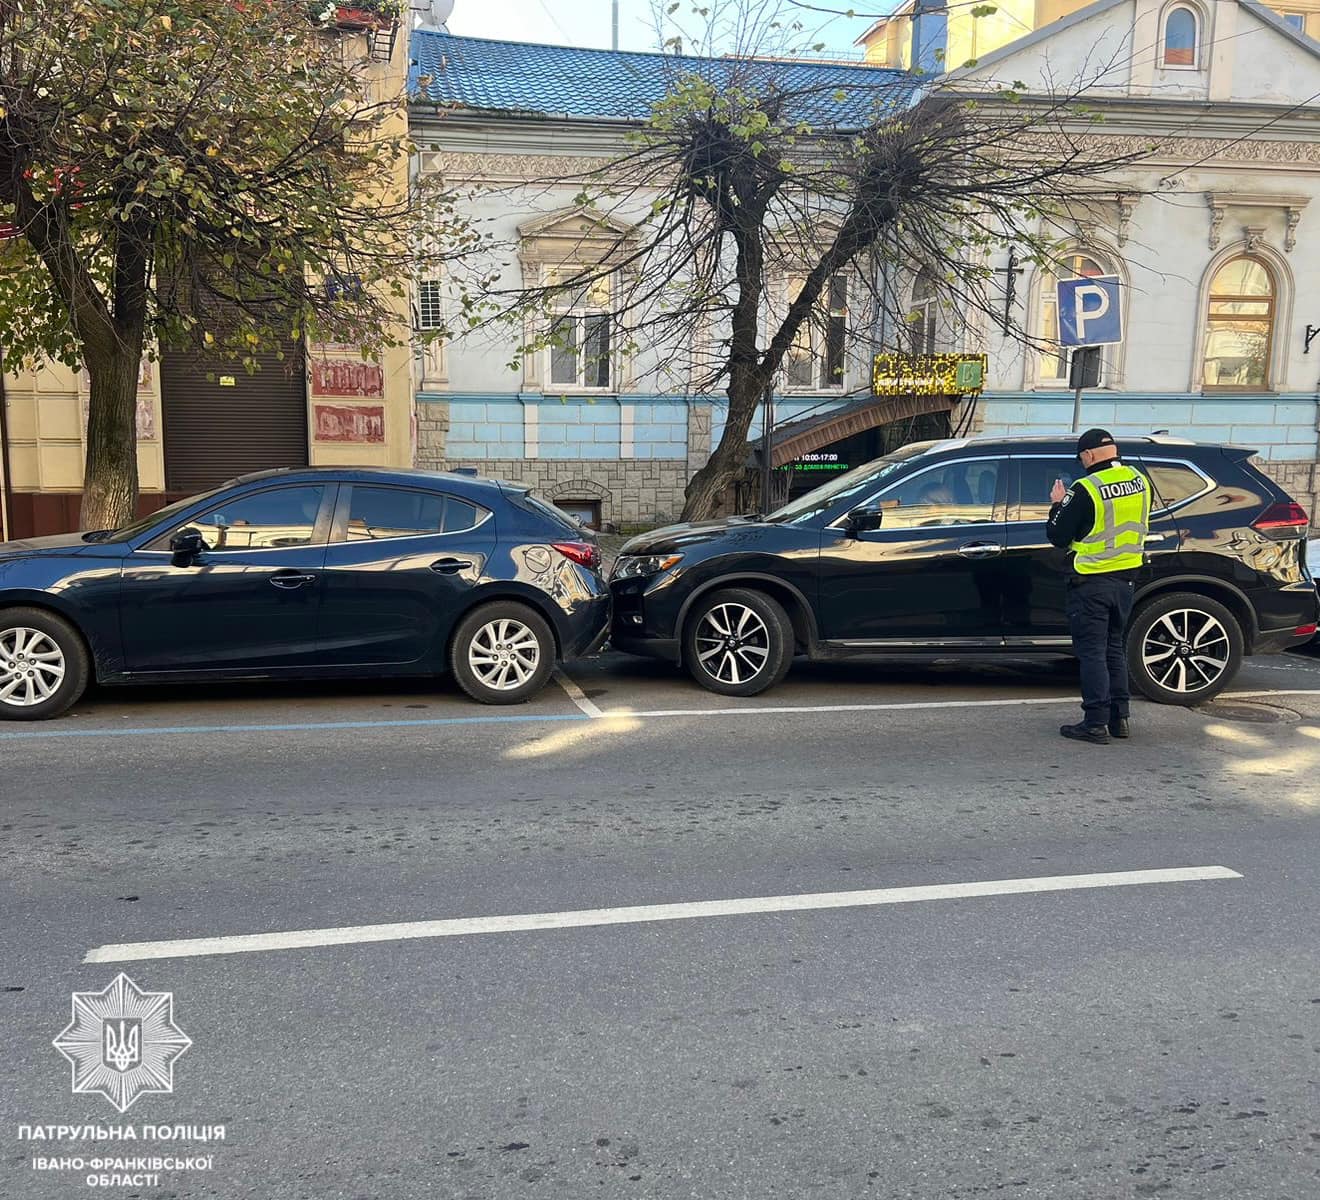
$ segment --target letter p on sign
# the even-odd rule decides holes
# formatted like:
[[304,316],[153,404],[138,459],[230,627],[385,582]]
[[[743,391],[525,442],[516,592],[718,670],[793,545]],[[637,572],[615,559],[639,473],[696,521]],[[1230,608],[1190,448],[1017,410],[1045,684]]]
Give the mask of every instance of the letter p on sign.
[[1122,341],[1120,291],[1120,279],[1115,276],[1098,276],[1058,280],[1057,290],[1060,342],[1066,346],[1089,346],[1113,344]]

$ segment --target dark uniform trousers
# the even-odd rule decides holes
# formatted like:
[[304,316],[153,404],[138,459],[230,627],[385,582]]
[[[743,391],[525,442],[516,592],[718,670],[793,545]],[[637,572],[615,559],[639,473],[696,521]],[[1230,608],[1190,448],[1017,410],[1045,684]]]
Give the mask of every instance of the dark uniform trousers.
[[1125,646],[1125,630],[1133,605],[1133,583],[1129,575],[1125,573],[1073,575],[1067,587],[1066,609],[1075,653],[1080,661],[1082,698],[1085,724],[1104,725],[1115,718],[1128,718],[1130,698]]

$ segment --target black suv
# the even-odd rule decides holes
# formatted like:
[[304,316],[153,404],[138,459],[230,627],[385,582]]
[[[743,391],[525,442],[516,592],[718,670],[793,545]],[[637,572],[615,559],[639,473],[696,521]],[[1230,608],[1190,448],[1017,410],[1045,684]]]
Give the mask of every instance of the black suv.
[[[961,439],[915,444],[849,472],[768,515],[668,527],[628,541],[612,569],[613,643],[620,650],[682,662],[701,685],[725,695],[755,695],[783,679],[796,652],[821,660],[905,653],[1069,653],[1064,591],[1072,569],[1066,552],[1050,546],[1045,533],[1053,482],[1071,483],[1081,471],[1071,438]],[[1154,437],[1120,441],[1123,458],[1149,476],[1155,496],[1146,565],[1140,573],[1127,645],[1133,685],[1152,700],[1188,706],[1211,698],[1231,681],[1244,654],[1278,652],[1311,639],[1316,632],[1317,592],[1303,561],[1307,515],[1280,487],[1250,464],[1251,449]]]

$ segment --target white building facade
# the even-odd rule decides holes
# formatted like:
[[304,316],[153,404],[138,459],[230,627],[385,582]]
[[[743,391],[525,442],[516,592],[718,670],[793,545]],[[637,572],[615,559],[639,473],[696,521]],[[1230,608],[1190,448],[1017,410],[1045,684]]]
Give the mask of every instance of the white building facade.
[[[899,332],[862,312],[841,282],[822,336],[781,374],[775,429],[816,428],[793,464],[802,485],[821,479],[810,471],[852,465],[882,445],[879,426],[901,415],[913,437],[955,427],[1007,434],[1066,431],[1073,416],[1067,353],[1055,347],[1054,277],[1113,273],[1123,281],[1124,342],[1105,351],[1101,384],[1084,396],[1082,424],[1245,444],[1313,515],[1320,503],[1320,337],[1307,349],[1320,312],[1312,300],[1320,259],[1320,46],[1253,0],[1098,0],[941,81],[978,94],[1021,80],[1028,96],[1080,79],[1105,122],[1087,134],[1106,155],[1155,150],[1105,183],[1105,192],[1069,217],[1056,270],[1010,270],[1006,250],[994,260],[1014,333],[991,320],[941,311],[908,271],[892,285],[920,320]],[[653,345],[624,350],[606,286],[573,302],[571,346],[519,356],[517,330],[485,329],[422,355],[416,455],[420,466],[467,467],[534,485],[541,494],[591,520],[628,526],[675,518],[688,477],[705,462],[723,427],[724,397],[701,393],[682,371],[666,369],[674,348]],[[541,282],[612,241],[640,215],[617,209],[606,219],[575,204],[582,179],[612,161],[665,82],[665,56],[576,50],[415,34],[415,91],[428,93],[411,115],[421,171],[437,171],[471,196],[471,211],[503,253],[501,286],[514,290]],[[870,396],[871,356],[884,348],[987,355],[985,390],[979,398],[932,397],[925,403]],[[441,322],[446,301],[443,280],[420,282],[417,309],[422,324]],[[877,85],[894,86],[895,71],[813,63],[812,69],[873,73]]]

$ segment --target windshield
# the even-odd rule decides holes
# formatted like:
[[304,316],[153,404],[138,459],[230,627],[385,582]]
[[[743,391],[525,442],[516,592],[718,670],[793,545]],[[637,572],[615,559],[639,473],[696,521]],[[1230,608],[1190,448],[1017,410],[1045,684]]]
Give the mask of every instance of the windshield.
[[908,460],[924,452],[933,443],[923,442],[910,444],[890,454],[858,467],[838,477],[774,511],[766,519],[772,522],[799,522],[816,517],[847,499],[863,500],[872,494],[878,484]]
[[135,520],[98,539],[106,541],[127,541],[161,523],[169,520],[199,502],[216,495],[230,487],[232,483],[227,483],[210,491],[191,496],[171,504]]

